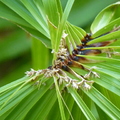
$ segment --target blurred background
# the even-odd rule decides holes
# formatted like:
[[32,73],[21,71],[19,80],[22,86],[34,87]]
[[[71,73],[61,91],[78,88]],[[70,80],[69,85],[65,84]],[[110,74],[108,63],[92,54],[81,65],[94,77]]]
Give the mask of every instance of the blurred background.
[[[29,34],[23,31],[23,30],[13,23],[10,23],[12,22],[0,18],[0,86],[4,85],[15,80],[20,78],[24,76],[25,71],[30,70],[30,68],[34,68],[33,65],[32,61],[34,60],[32,53],[32,42],[31,38]],[[73,6],[70,14],[68,20],[70,22],[73,24],[83,28],[84,29],[88,32],[90,32],[90,26],[96,15],[104,8],[110,4],[119,1],[117,0],[75,0],[74,6]],[[68,0],[62,0],[63,10],[67,1]],[[36,67],[40,69],[41,69],[41,66]],[[40,57],[40,60],[42,60],[42,57]],[[50,56],[49,58],[51,58],[51,53]],[[48,48],[43,48],[46,49]]]

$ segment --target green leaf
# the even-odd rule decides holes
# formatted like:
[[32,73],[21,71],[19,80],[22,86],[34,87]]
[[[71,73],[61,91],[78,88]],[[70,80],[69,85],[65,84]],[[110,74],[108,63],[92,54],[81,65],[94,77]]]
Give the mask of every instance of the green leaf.
[[41,99],[39,99],[39,101],[34,105],[25,118],[26,119],[32,120],[35,119],[41,119],[42,120],[47,119],[47,116],[51,110],[57,99],[57,97],[55,93],[55,89],[54,88],[52,89],[47,91]]
[[[16,1],[12,0],[14,1],[4,0],[4,1],[2,0],[0,3],[1,10],[0,13],[0,17],[4,18],[5,19],[9,20],[13,22],[23,29],[24,30],[28,32],[33,36],[42,41],[47,47],[51,47],[49,37],[50,39],[50,36],[47,29],[46,23],[44,22],[43,21],[45,21],[44,17],[42,21],[41,22],[40,20],[42,19],[39,20],[40,22],[39,23],[37,22],[38,18],[37,16],[38,14],[42,16],[43,16],[44,13],[42,12],[40,13],[38,9],[37,9],[34,4],[35,10],[34,12],[33,8],[31,11],[33,14],[36,10],[37,12],[34,17],[25,7],[20,1]],[[46,26],[45,30],[40,26]],[[8,7],[5,6],[7,5]],[[15,7],[12,7],[13,6]],[[5,13],[7,14],[4,14]]]
[[[41,87],[38,91],[37,89],[38,92],[35,91],[37,88],[38,87],[32,84],[27,84],[25,87],[23,83],[20,87],[16,88],[18,89],[13,88],[15,89],[13,93],[10,96],[8,95],[6,100],[3,98],[1,102],[6,102],[2,105],[4,108],[3,107],[0,113],[0,115],[2,115],[7,111],[9,110],[18,103],[22,101],[23,100],[23,103],[21,107],[21,103],[19,106],[15,106],[18,108],[15,108],[15,111],[20,107],[19,111],[15,114],[11,116],[11,115],[10,113],[10,117],[13,117],[13,118],[10,119],[12,119],[15,117],[18,117],[19,119],[23,118],[36,103],[45,93],[53,83],[53,79],[49,79],[46,83],[46,85]],[[30,105],[26,107],[25,107],[27,103],[28,104]],[[26,98],[29,94],[29,99]],[[11,93],[11,92],[10,90],[7,94]],[[24,109],[24,110],[22,109],[23,107]],[[26,99],[24,100],[25,97]],[[14,82],[13,83],[14,85]],[[4,94],[3,95],[4,97]],[[4,105],[6,106],[3,106]],[[17,115],[18,114],[20,115]]]
[[90,49],[106,49],[110,48],[115,49],[120,49],[120,46],[106,46],[102,47],[92,47],[84,48],[85,50]]
[[[36,5],[34,4],[33,0],[29,0],[29,2],[25,0],[21,0],[21,1],[24,5],[26,7],[35,19],[39,24],[45,31],[49,35],[48,26],[47,26],[47,23],[44,18],[44,20],[42,15],[44,14],[42,13],[42,15],[41,15],[40,11],[37,9]],[[42,4],[39,4],[39,7],[41,7],[42,6]],[[33,23],[33,22],[30,22],[30,23]],[[28,20],[28,17],[27,20]],[[40,30],[41,33],[41,30]],[[40,2],[39,2],[40,3]],[[42,11],[41,11],[42,12]],[[35,27],[35,26],[34,27]]]
[[[21,25],[28,27],[33,28],[31,25],[22,18],[16,13],[13,11],[8,7],[0,1],[0,9],[1,7],[0,16],[1,17],[10,21],[14,21],[13,22],[18,24]],[[5,13],[7,14],[4,14]]]
[[25,82],[25,81],[29,78],[25,76],[25,77],[22,78],[10,83],[5,85],[0,88],[0,93],[5,92],[8,90],[9,90]]
[[65,113],[64,114],[64,109],[62,101],[63,100],[61,95],[57,81],[58,77],[57,79],[54,75],[54,81],[56,89],[56,92],[58,100],[60,111],[61,115],[61,119],[64,120],[66,120]]
[[7,0],[3,0],[5,1],[1,1],[5,4],[11,9],[15,12],[30,24],[37,29],[37,30],[43,34],[47,37],[49,37],[49,34],[42,28],[40,24],[38,24],[38,23],[28,10],[22,5],[20,1],[16,1],[12,0],[11,1]]
[[77,90],[75,90],[72,88],[68,88],[69,91],[75,101],[85,116],[88,120],[96,120],[94,116],[84,102],[76,91]]
[[51,48],[51,43],[50,39],[45,36],[36,30],[26,27],[22,26],[18,26],[27,32],[29,32],[32,37],[34,37],[42,42],[46,47]]
[[110,119],[120,119],[120,113],[119,115],[120,111],[120,110],[105,97],[95,88],[91,87],[93,88],[88,92],[84,91],[99,107],[107,114],[112,118]]
[[[0,115],[2,115],[6,112],[11,108],[17,104],[26,96],[32,92],[35,88],[31,89],[31,85],[26,85],[25,87],[18,91],[18,89],[20,89],[19,87],[12,95],[11,94],[5,102],[3,98],[3,102],[2,100],[3,104],[1,107],[2,111],[1,109]],[[16,93],[17,91],[17,95],[15,95]]]
[[120,17],[119,13],[120,9],[119,4],[120,6],[120,2],[116,2],[118,3],[115,3],[107,7],[100,12],[95,19],[91,26],[91,30],[92,34],[94,34],[98,31],[103,28],[107,25],[112,21],[118,18],[119,17]]
[[49,27],[50,36],[52,47],[53,50],[55,47],[55,42],[56,38],[57,30],[58,25],[61,18],[62,13],[61,9],[61,5],[58,4],[60,4],[59,0],[54,1],[56,0],[43,0],[43,4],[44,6],[45,12],[47,19]]
[[101,72],[98,73],[102,75],[101,76],[100,79],[97,79],[96,77],[95,82],[106,89],[107,89],[115,94],[118,94],[116,95],[120,96],[120,91],[119,93],[120,89],[119,87],[120,85],[119,80],[114,78],[115,77],[111,77],[110,75],[105,74]]
[[98,36],[109,32],[113,30],[114,28],[119,26],[120,24],[120,18],[118,18],[112,21],[107,25],[98,31],[94,34],[92,36],[93,38],[98,37]]
[[62,93],[66,106],[64,104],[65,113],[66,119],[69,120],[71,118],[73,120],[74,120],[72,113],[73,108],[74,104],[74,98],[73,100],[70,94],[68,94],[68,91],[64,91],[63,94]]
[[67,23],[66,28],[67,26],[66,30],[67,28],[69,32],[68,37],[70,34],[73,40],[74,40],[77,45],[81,44],[81,40],[84,39],[85,35],[86,37],[86,33],[83,29],[73,25],[69,23]]
[[[42,107],[44,104],[45,106],[46,100],[48,101],[49,100],[48,97],[43,100],[45,101],[43,103],[42,100],[43,102],[42,96],[44,96],[44,95],[49,93],[50,96],[51,95],[52,93],[53,100],[51,100],[51,102],[50,106],[52,105],[52,101],[54,103],[56,97],[53,97],[53,93],[55,93],[54,91],[50,91],[50,93],[48,89],[50,88],[47,86],[51,86],[52,81],[49,79],[50,81],[46,83],[46,86],[42,86],[39,90],[37,88],[36,90],[32,92],[21,101],[17,107],[16,105],[16,107],[12,112],[7,118],[12,119],[10,120],[15,119],[20,119],[20,120],[24,118],[26,115],[26,119],[36,119],[38,117],[45,117],[44,115],[47,114],[47,110],[46,107]],[[46,112],[44,114],[42,113],[41,116],[39,116],[40,112],[37,112],[40,110],[41,112],[44,112],[43,108],[44,109],[46,109]],[[36,108],[36,106],[40,106],[41,107],[37,107],[39,108],[35,110],[34,107]],[[38,86],[34,86],[35,88]],[[31,116],[31,112],[33,113]],[[17,112],[16,113],[16,114],[13,113]],[[50,97],[49,95],[49,99]],[[43,109],[41,110],[39,109]],[[47,103],[48,105],[48,102]],[[48,108],[49,110],[49,107]]]
[[45,47],[38,39],[32,38],[32,58],[33,68],[37,70],[38,69],[44,69],[48,67],[49,65],[49,60],[48,62],[49,59],[49,55],[50,57],[48,48]]
[[[72,49],[76,49],[76,47],[77,47],[73,37],[71,33],[71,31],[69,27],[67,25],[66,30],[68,34],[67,38],[66,36],[68,42],[69,41],[70,42],[72,47],[74,48]],[[80,43],[80,42],[79,41],[79,43]]]
[[[87,80],[94,80],[93,88],[87,91],[80,89],[76,90],[72,87],[66,85],[71,85],[71,80],[70,83],[59,85],[59,78],[56,74],[60,75],[61,78],[65,76],[59,72],[52,73],[47,72],[55,78],[46,78],[42,75],[36,77],[36,74],[30,77],[25,77],[7,85],[0,88],[0,95],[1,99],[0,104],[1,108],[1,119],[20,120],[26,119],[30,120],[39,119],[43,119],[67,120],[72,119],[79,120],[77,119],[83,120],[88,119],[92,120],[97,119],[120,119],[119,110],[120,106],[119,102],[120,90],[120,75],[119,77],[120,63],[119,56],[113,56],[113,58],[106,58],[106,54],[103,53],[98,56],[80,55],[77,56],[82,57],[99,62],[100,63],[90,63],[88,59],[88,63],[83,63],[76,61],[78,63],[82,65],[87,69],[73,68],[69,67],[74,71],[80,75],[83,76],[90,71],[87,70],[94,66],[98,66],[92,71],[99,74],[100,78],[95,78],[91,75]],[[49,52],[42,43],[46,45],[47,47],[51,47],[55,51],[54,56],[54,60],[56,60],[56,52],[58,51],[63,32],[67,33],[68,35],[65,39],[66,45],[64,46],[68,49],[68,54],[72,55],[73,49],[77,49],[77,45],[82,46],[81,40],[85,38],[87,34],[83,29],[73,25],[67,22],[68,16],[73,5],[74,0],[68,0],[65,8],[63,13],[60,0],[32,0],[24,1],[26,0],[15,1],[1,0],[0,3],[1,10],[0,12],[0,16],[10,20],[14,22],[18,25],[24,30],[30,33],[34,38],[32,38],[32,48],[34,64],[32,65],[37,69],[42,68],[46,68],[50,62],[49,58],[50,58]],[[119,39],[119,31],[113,31],[114,27],[118,27],[120,19],[119,16],[120,9],[119,8],[119,3],[112,5],[105,9],[98,16],[92,26],[92,31],[93,35],[90,37],[94,39],[87,44],[90,44],[112,40]],[[115,52],[119,52],[119,41],[115,41],[112,46],[100,47],[90,47],[84,49],[103,49],[114,48]],[[67,75],[73,79],[78,79],[69,73]],[[110,32],[110,34],[105,35],[98,38],[98,36],[107,33],[105,32]],[[52,71],[57,68],[50,68],[46,69]],[[89,2],[87,8],[93,3]],[[39,38],[42,42],[37,41]],[[61,69],[62,71],[61,66],[57,66]],[[82,3],[79,5],[83,7]],[[91,17],[91,14],[87,15]],[[60,61],[63,62],[68,62],[66,61]],[[113,16],[110,14],[113,13]]]
[[67,3],[67,4],[64,11],[60,22],[58,27],[56,39],[55,44],[55,51],[58,52],[60,42],[63,32],[67,19],[71,9],[74,2],[74,0],[69,0]]
[[[113,3],[118,1],[119,0],[112,1],[114,0],[105,0],[104,2],[100,0],[101,1],[91,0],[93,1],[89,1],[83,0],[85,1],[76,0],[75,1],[70,14],[68,20],[69,22],[73,24],[78,26],[83,27],[87,26],[88,27],[91,23],[91,22],[98,13],[107,6]],[[64,1],[66,0],[62,0]]]
[[88,41],[88,45],[95,43],[107,41],[119,39],[120,38],[119,33],[120,35],[120,31],[116,31],[108,34],[94,39],[89,42]]

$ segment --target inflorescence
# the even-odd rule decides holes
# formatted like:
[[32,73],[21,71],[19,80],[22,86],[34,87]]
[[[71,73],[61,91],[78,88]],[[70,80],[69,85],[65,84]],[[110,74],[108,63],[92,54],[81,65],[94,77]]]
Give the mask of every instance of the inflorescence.
[[[66,87],[71,85],[73,87],[77,89],[81,88],[81,87],[85,89],[85,90],[89,90],[94,82],[93,80],[87,80],[90,76],[92,74],[96,77],[100,78],[99,77],[99,75],[95,72],[92,70],[98,68],[94,66],[90,69],[87,68],[82,65],[81,63],[88,63],[92,62],[88,59],[84,57],[78,56],[81,55],[97,55],[101,53],[102,53],[102,51],[98,49],[90,49],[86,50],[85,48],[92,47],[99,47],[106,46],[110,44],[116,40],[107,41],[93,44],[89,45],[87,45],[88,42],[92,40],[93,40],[90,34],[88,34],[83,38],[85,39],[81,40],[82,44],[76,46],[76,49],[73,49],[72,54],[70,54],[70,53],[65,42],[65,38],[67,37],[67,34],[63,33],[63,34],[59,48],[58,52],[53,54],[56,54],[57,58],[54,62],[54,64],[46,69],[36,71],[32,69],[30,70],[32,71],[27,71],[25,74],[28,76],[33,76],[35,77],[31,79],[34,80],[39,76],[42,75],[46,78],[52,77],[55,76],[58,78],[59,85],[60,84],[64,83]],[[85,76],[80,75],[74,71],[71,67],[77,67],[84,70],[88,71],[88,74],[83,75]],[[73,79],[66,74],[66,72],[68,72],[77,78],[78,79]],[[120,26],[107,33],[106,34],[119,30]],[[51,51],[54,52],[54,51],[55,50]],[[102,34],[101,36],[103,36]],[[98,37],[100,37],[99,35]]]

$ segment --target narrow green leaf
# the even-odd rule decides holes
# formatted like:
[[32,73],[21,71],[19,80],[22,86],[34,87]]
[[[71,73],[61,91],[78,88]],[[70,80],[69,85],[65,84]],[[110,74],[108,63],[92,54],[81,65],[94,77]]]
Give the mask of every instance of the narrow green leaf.
[[18,86],[16,87],[15,87],[6,91],[1,94],[0,95],[1,100],[0,103],[0,108],[3,104],[3,101],[7,101],[9,97],[10,96],[16,91]]
[[[50,111],[47,117],[48,118],[50,119],[48,120],[52,120],[54,117],[54,120],[61,120],[61,116],[59,106],[58,100],[57,99]],[[57,111],[56,109],[57,107]],[[56,94],[56,93],[55,92],[55,94]]]
[[39,120],[43,120],[47,119],[47,116],[51,110],[51,109],[56,101],[57,99],[56,92],[55,94],[55,89],[54,88],[52,89],[47,91],[41,99],[36,103],[34,107],[32,107],[32,108],[25,118],[25,119],[34,120],[32,119],[37,120],[38,119]]
[[44,69],[48,67],[49,65],[49,61],[48,63],[49,57],[49,52],[48,48],[47,48],[41,43],[42,42],[34,38],[32,38],[32,56],[33,68],[37,70],[38,69]]
[[53,49],[55,48],[55,44],[57,29],[58,25],[61,18],[61,13],[62,15],[61,11],[61,8],[57,6],[61,6],[57,4],[59,0],[44,0],[42,1],[43,3],[43,7],[44,5],[45,12],[47,19],[48,22],[50,35],[52,48]]
[[73,90],[75,89],[69,87],[68,89],[73,98],[83,113],[87,119],[88,120],[96,120],[96,119],[89,109],[79,95],[76,91],[77,90]]
[[[49,34],[48,27],[46,22],[44,18],[43,20],[43,17],[37,8],[33,1],[34,0],[25,1],[27,0],[21,0],[21,1],[24,5],[29,11],[35,19],[39,24],[46,32],[49,36]],[[42,5],[40,4],[39,4],[40,6]]]
[[46,30],[42,30],[44,29],[40,26],[42,25],[40,25],[38,23],[28,10],[22,5],[20,1],[16,1],[12,0],[11,1],[7,0],[2,0],[2,2],[15,12],[24,19],[30,24],[34,27],[40,32],[46,36],[47,37],[49,37],[49,34],[44,31]]
[[119,88],[120,84],[119,80],[116,79],[111,76],[108,75],[102,72],[99,72],[100,76],[99,80],[97,77],[94,81],[95,81],[95,82],[106,89],[107,89],[115,94],[118,94],[116,95],[120,96],[120,91],[119,93],[120,89],[120,86]]
[[66,26],[66,30],[68,34],[69,35],[65,38],[69,39],[67,40],[70,41],[70,42],[73,47],[73,49],[77,49],[75,48],[77,47],[73,37],[70,30],[68,26]]
[[28,80],[28,77],[26,76],[20,79],[16,80],[15,81],[5,85],[6,86],[1,87],[0,89],[0,93],[4,92],[19,85],[23,83],[27,80]]
[[34,4],[36,5],[38,9],[41,14],[42,18],[47,25],[47,21],[45,11],[43,4],[43,2],[38,0],[33,0]]
[[29,33],[29,34],[37,39],[39,39],[46,47],[51,48],[51,42],[49,38],[43,35],[43,34],[36,30],[29,28],[30,27],[18,26],[21,28],[25,31]]
[[[29,94],[34,90],[36,89],[34,88],[29,88],[31,87],[30,83],[29,85],[27,85],[23,88],[20,90],[21,87],[19,87],[11,96],[10,95],[6,101],[3,101],[3,105],[1,107],[0,115],[2,115],[14,106],[18,103],[26,96]],[[19,92],[18,90],[19,88]],[[16,93],[17,91],[17,95]]]
[[106,49],[111,48],[116,49],[120,49],[120,46],[107,46],[103,47],[92,47],[84,48],[85,50],[90,49]]
[[85,32],[82,28],[72,25],[73,24],[69,24],[73,29],[76,34],[78,35],[80,40],[84,39],[84,38],[86,35],[87,34],[86,31]]
[[[13,22],[18,24],[21,25],[32,28],[35,28],[33,27],[27,22],[16,13],[13,11],[8,7],[0,1],[0,9],[1,7],[0,13],[0,17],[6,19],[10,21],[14,21]],[[4,13],[5,13],[5,14],[4,15]]]
[[[118,65],[115,64],[117,63],[117,60],[116,63],[115,62],[113,63],[110,62],[107,64],[106,63],[100,63],[100,65],[97,66],[100,67],[101,69],[98,70],[103,71],[105,73],[119,80],[120,79],[120,76],[119,76],[120,65],[118,64]],[[114,66],[115,65],[115,66]],[[101,66],[101,67],[100,66]],[[117,67],[116,66],[117,66]]]
[[71,35],[74,41],[77,45],[81,44],[81,40],[83,37],[83,35],[73,26],[69,24],[67,24],[67,28],[69,29],[70,33],[69,35],[68,33],[68,36]]
[[119,17],[120,17],[119,13],[120,9],[119,4],[120,6],[120,2],[116,2],[118,3],[115,3],[102,10],[97,16],[91,26],[91,30],[93,34],[94,34],[99,30],[107,25],[113,20]]
[[[72,109],[73,109],[73,105],[74,105],[74,99],[71,96],[70,94],[68,94],[68,91],[65,91],[63,92],[63,98],[64,98],[66,104],[67,105],[68,109],[66,108],[66,106],[63,107],[66,108],[65,111],[66,119],[69,120],[71,119],[74,120],[73,116],[72,116]],[[68,111],[69,110],[69,111]]]
[[99,107],[95,104],[96,110],[99,116],[99,120],[110,120],[111,118]]
[[62,97],[58,86],[57,79],[54,75],[54,82],[55,84],[57,97],[59,105],[61,115],[61,119],[64,120],[66,120],[65,113],[64,114],[64,109],[62,101],[62,98],[60,97]]
[[[71,21],[69,22],[75,25],[83,27],[85,26],[89,26],[90,23],[99,12],[107,6],[119,0],[113,0],[115,1],[111,0],[108,0],[104,1],[104,2],[100,0],[101,1],[92,0],[94,1],[85,1],[75,0],[74,4],[72,8],[72,10],[68,19],[68,21]],[[62,0],[64,1],[66,0]]]
[[[11,116],[6,117],[9,118],[10,120],[17,119],[15,120],[19,119],[20,120],[24,118],[25,116],[29,118],[30,117],[29,112],[31,115],[31,110],[30,112],[31,108],[34,112],[37,112],[36,108],[35,110],[34,107],[35,105],[39,106],[38,103],[38,102],[41,98],[48,90],[53,83],[53,79],[49,79],[46,83],[46,84],[45,86],[41,86],[38,90],[37,88],[38,87],[34,85],[33,87],[32,85],[32,88],[36,88],[35,91],[31,92],[29,95],[24,97],[24,98],[12,112],[10,115]],[[30,119],[33,117],[33,118],[38,116],[34,116],[34,114],[33,114]],[[26,90],[25,93],[27,92]],[[17,114],[14,114],[15,113]],[[26,116],[27,115],[29,116]]]
[[85,91],[84,91],[97,105],[107,114],[112,118],[110,119],[116,119],[116,120],[120,119],[120,113],[119,115],[120,111],[116,106],[113,105],[115,104],[113,104],[104,96],[95,88],[93,86],[92,88],[89,92]]
[[94,34],[91,36],[94,38],[106,33],[107,33],[113,30],[114,28],[119,26],[120,24],[120,18],[118,18],[112,21],[107,25],[98,31]]
[[[75,120],[83,120],[81,118],[83,117],[81,116],[85,116],[84,115],[79,107],[75,101],[72,109],[72,115],[74,119]],[[86,118],[85,117],[85,119],[86,119]]]
[[0,117],[1,120],[5,120],[6,118],[16,106],[15,106],[12,108],[4,114],[1,116]]
[[102,42],[106,41],[115,40],[119,38],[120,38],[120,34],[119,36],[120,32],[120,29],[119,31],[116,31],[108,34],[94,39],[87,43],[87,45],[89,45],[95,43]]
[[106,61],[116,64],[114,63],[119,64],[120,60],[118,59],[113,58],[111,59],[105,56],[106,57],[101,56],[103,57],[99,56],[95,56],[85,55],[76,55],[78,56],[92,59],[104,61]]
[[66,43],[68,50],[70,53],[71,55],[73,50],[73,45],[72,45],[68,36],[66,38]]
[[[7,4],[8,4],[9,7],[9,3],[10,2],[10,4],[11,6],[11,1],[9,1],[8,3],[5,2],[8,2],[5,0],[4,2],[7,3],[6,4],[3,4],[4,3],[0,2],[0,6],[1,10],[0,13],[0,17],[4,18],[5,19],[9,20],[15,23],[21,28],[25,31],[28,32],[33,36],[42,41],[42,43],[46,45],[46,47],[50,47],[49,48],[51,47],[50,39],[49,41],[50,36],[43,35],[42,33],[37,30],[36,29],[36,28],[27,22],[22,15],[22,13],[20,15],[22,16],[20,16],[13,10],[8,7],[6,7],[6,5]],[[18,7],[19,5],[19,4],[18,2],[16,6],[16,3],[18,1],[14,1],[15,3],[15,4],[13,3],[12,2],[12,6],[14,6]],[[28,13],[25,13],[29,15],[31,14],[25,9]],[[23,10],[22,12],[24,12],[24,8]],[[37,21],[34,19],[33,17],[34,21]],[[22,9],[21,6],[20,9]],[[30,20],[27,18],[26,18],[26,19]],[[19,9],[18,11],[20,12]],[[23,5],[22,7],[24,7]],[[17,9],[16,7],[15,9]],[[5,13],[7,14],[4,14]],[[31,18],[32,20],[32,17]]]
[[58,51],[60,42],[64,28],[69,14],[71,9],[74,2],[74,0],[69,0],[67,3],[67,4],[64,11],[60,22],[58,27],[56,39],[55,44],[55,51],[57,52]]

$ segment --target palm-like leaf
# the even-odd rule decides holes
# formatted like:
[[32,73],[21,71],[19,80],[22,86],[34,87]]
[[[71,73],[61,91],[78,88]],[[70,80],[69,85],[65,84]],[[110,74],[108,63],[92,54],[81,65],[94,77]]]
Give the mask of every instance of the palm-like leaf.
[[[114,55],[112,59],[105,56],[107,55],[103,53],[98,56],[82,55],[76,55],[79,57],[83,57],[87,59],[95,60],[97,63],[78,63],[85,67],[85,68],[89,69],[93,66],[96,66],[94,72],[99,74],[100,78],[90,78],[87,80],[94,80],[94,84],[90,90],[85,90],[86,86],[80,86],[80,90],[77,90],[75,85],[71,85],[66,86],[66,81],[61,81],[64,83],[58,84],[61,82],[56,74],[52,74],[46,78],[45,73],[41,74],[41,71],[36,71],[32,70],[26,74],[29,76],[26,76],[21,79],[15,81],[0,88],[1,98],[0,104],[1,108],[0,114],[1,116],[1,120],[5,119],[18,120],[27,119],[31,120],[36,119],[36,120],[41,119],[52,119],[56,120],[60,119],[64,120],[73,119],[92,119],[90,120],[99,119],[120,119],[120,114],[119,116],[120,108],[120,103],[119,105],[120,95],[120,78],[119,74],[120,66],[120,62],[119,57]],[[1,0],[0,5],[1,9],[6,13],[4,14],[0,10],[0,16],[14,22],[33,36],[42,41],[46,46],[51,47],[54,51],[54,56],[53,61],[57,60],[57,53],[59,52],[59,48],[64,30],[67,35],[64,39],[65,39],[68,52],[72,55],[73,50],[77,49],[77,45],[81,45],[83,40],[87,34],[84,30],[73,25],[68,22],[67,21],[68,16],[74,1],[75,0],[70,0],[68,1],[64,11],[62,11],[61,4],[59,0],[45,0],[41,1],[35,0],[29,0],[29,2],[25,0],[18,1],[12,0]],[[110,46],[104,47],[99,46],[95,47],[87,47],[83,50],[96,49],[106,49],[113,48],[115,49],[115,53],[119,52],[119,39],[120,29],[119,31],[120,19],[119,13],[120,9],[120,4],[119,2],[109,6],[102,11],[96,18],[91,27],[91,39],[87,42],[86,46],[93,44],[109,41],[113,42]],[[84,76],[87,72],[76,67],[70,67],[71,71],[74,71],[80,75]],[[69,74],[69,72],[65,72],[65,75],[67,75],[71,78],[80,80],[73,75]],[[44,54],[48,54],[47,49]],[[110,55],[111,51],[107,51]],[[89,85],[85,83],[87,85],[90,87]]]

